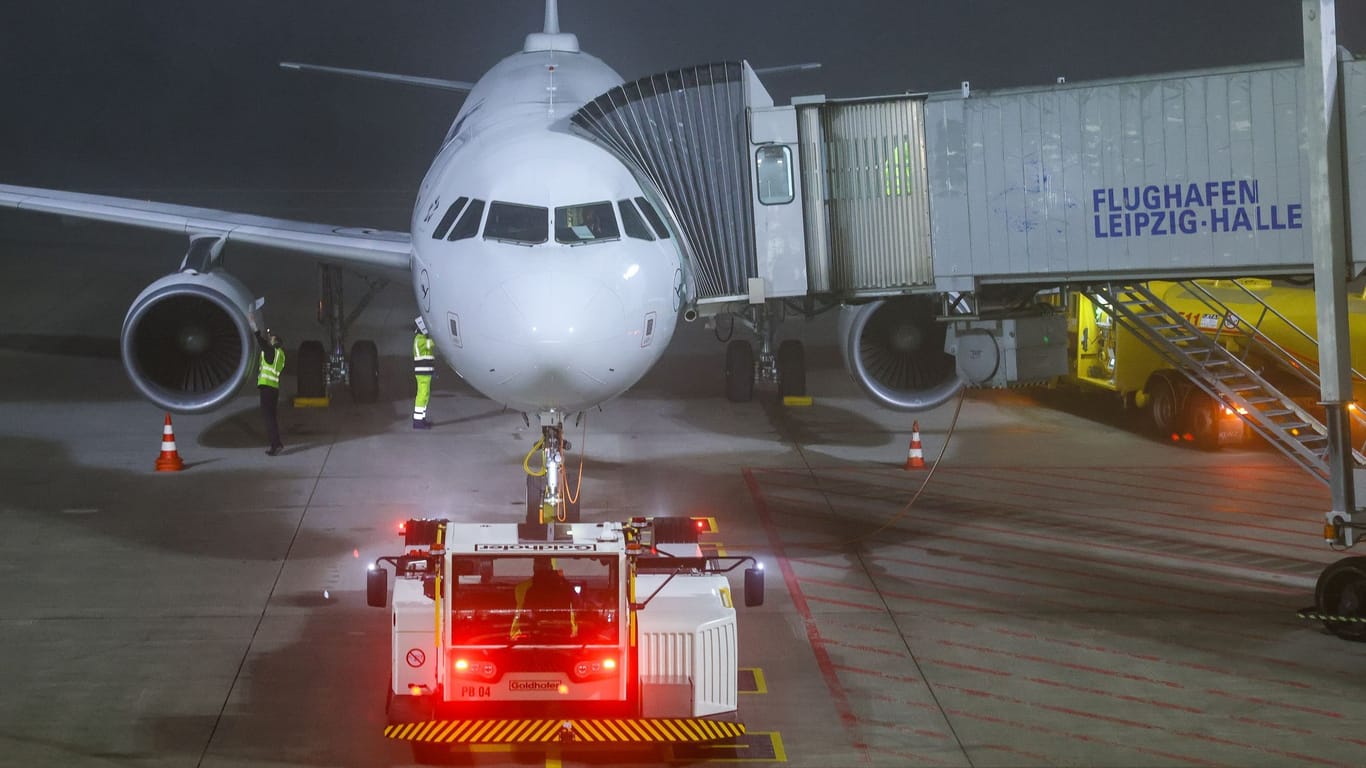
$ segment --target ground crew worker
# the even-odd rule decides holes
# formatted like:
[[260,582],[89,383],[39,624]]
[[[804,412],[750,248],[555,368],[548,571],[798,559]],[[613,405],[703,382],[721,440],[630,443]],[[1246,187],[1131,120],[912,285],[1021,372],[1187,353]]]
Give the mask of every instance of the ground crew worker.
[[282,339],[268,329],[263,334],[258,328],[253,314],[249,316],[250,323],[260,346],[258,389],[260,397],[260,408],[271,445],[266,452],[270,456],[277,456],[283,448],[278,427],[277,415],[280,379],[285,365],[285,356]]
[[532,578],[518,584],[515,589],[516,609],[510,630],[510,639],[519,639],[527,633],[523,623],[524,614],[539,630],[540,635],[550,634],[560,639],[577,637],[578,629],[574,605],[575,595],[573,588],[560,570],[556,569],[552,557],[539,556],[534,559]]
[[427,418],[427,409],[429,401],[431,380],[435,370],[434,343],[428,334],[424,319],[420,315],[415,320],[416,330],[413,341],[414,374],[416,379],[416,394],[413,415],[413,429],[430,429],[431,425]]

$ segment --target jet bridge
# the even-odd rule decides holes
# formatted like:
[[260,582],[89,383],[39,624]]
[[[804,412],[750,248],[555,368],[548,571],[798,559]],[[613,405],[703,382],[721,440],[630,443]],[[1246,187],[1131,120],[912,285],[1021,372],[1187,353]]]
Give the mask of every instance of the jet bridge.
[[[732,401],[750,398],[755,380],[775,382],[783,395],[805,394],[802,350],[789,340],[774,350],[776,324],[785,314],[839,307],[845,364],[866,393],[885,406],[915,411],[943,403],[963,385],[1008,386],[1066,373],[1065,320],[1033,302],[1038,289],[1082,285],[1209,395],[1247,414],[1255,429],[1313,475],[1327,481],[1341,473],[1328,449],[1337,421],[1322,422],[1154,301],[1143,281],[1311,275],[1322,236],[1310,226],[1309,199],[1320,187],[1302,128],[1318,93],[1305,91],[1306,64],[1298,61],[993,91],[976,90],[967,81],[954,91],[857,99],[800,98],[776,107],[748,64],[734,61],[676,70],[617,87],[579,110],[571,122],[625,160],[666,211],[689,264],[689,309],[696,314],[738,317],[761,342],[757,362],[747,341],[729,341],[725,388]],[[1341,51],[1337,63],[1343,117],[1341,166],[1346,188],[1366,189],[1366,64]],[[1349,240],[1338,263],[1349,279],[1366,269],[1366,195],[1348,196]],[[1366,561],[1325,571],[1329,592],[1319,605],[1359,589],[1366,606]],[[1336,519],[1330,541],[1355,542],[1351,518]]]

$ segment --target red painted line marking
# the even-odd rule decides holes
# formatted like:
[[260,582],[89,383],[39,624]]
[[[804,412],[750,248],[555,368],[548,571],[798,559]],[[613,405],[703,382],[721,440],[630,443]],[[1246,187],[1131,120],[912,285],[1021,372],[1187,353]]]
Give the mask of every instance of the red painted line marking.
[[981,749],[1002,752],[1027,758],[1032,762],[1040,764],[1046,764],[1054,761],[1050,757],[1040,753],[1032,752],[1004,745],[989,744],[978,747]]
[[[1037,549],[1004,543],[974,541],[969,538],[936,533],[935,545],[948,541],[963,543],[971,548],[967,553],[925,544],[905,544],[893,545],[893,549],[907,549],[924,553],[928,556],[936,556],[936,550],[959,556],[968,555],[982,557],[987,549],[1017,551],[1038,556],[1047,554]],[[1066,562],[1074,564],[1090,563],[1111,570],[1133,571],[1143,574],[1163,572],[1175,578],[1192,578],[1193,574],[1189,571],[1169,568],[1154,564],[1124,563],[1092,557],[1079,553],[1067,553]],[[988,559],[992,565],[1057,573],[1093,579],[1098,577],[1097,572],[1037,563],[1003,556],[993,553]],[[1215,592],[1136,577],[1126,578],[1125,583],[1138,587],[1203,596],[1207,599],[1222,596]],[[1296,596],[1296,601],[1281,602],[1253,597],[1244,599],[1244,603],[1253,603],[1281,610],[1300,605],[1303,599],[1303,590],[1271,584],[1266,586],[1268,590]],[[1213,576],[1201,576],[1203,580],[1228,584],[1246,588],[1247,581]],[[916,564],[922,561],[894,558],[885,554],[876,554],[875,557]]]
[[858,733],[856,717],[850,704],[848,696],[840,681],[800,585],[792,568],[785,555],[785,548],[770,514],[761,489],[750,469],[743,469],[743,475],[758,517],[767,535],[770,550],[777,560],[794,608],[802,618],[812,652],[840,719],[863,763],[871,763],[866,744]]
[[930,757],[919,753],[893,750],[875,747],[870,747],[869,752],[890,756],[906,761],[906,765],[917,765],[928,764],[957,766],[962,764],[958,761],[947,761],[942,759]]
[[943,639],[936,641],[941,645],[1017,659],[1050,666],[1055,666],[1107,676],[1147,683],[1175,689],[1183,689],[1186,687],[1178,682],[1129,673],[1119,672],[1113,670],[1022,653],[1007,651]]
[[841,606],[882,613],[886,612],[885,606],[879,605],[868,605],[811,595],[806,597],[808,603],[816,602]]
[[877,727],[891,729],[908,733],[912,733],[929,738],[946,739],[951,738],[948,734],[923,728],[916,728],[905,723],[888,721],[875,720],[867,718],[860,718],[860,722],[866,725],[871,725]]
[[1360,763],[1343,763],[1311,755],[1270,748],[1265,746],[1220,738],[1207,733],[1174,731],[1174,735],[1196,739],[1226,746],[1231,746],[1282,757],[1288,757],[1303,761],[1340,768],[1359,768]]
[[920,663],[946,667],[979,673],[1003,677],[1014,677],[1013,673],[1006,671],[992,669],[936,658],[921,658]]
[[856,667],[848,665],[838,664],[832,663],[832,669],[855,674],[876,677],[882,679],[905,683],[922,684],[925,682],[919,678],[914,677],[890,674],[876,670]]
[[[1006,614],[1006,611],[977,605],[951,602],[917,595],[883,590],[879,593],[885,597],[891,597],[904,600],[958,609],[969,610],[980,613],[999,614]],[[853,589],[864,589],[830,581],[806,578],[801,580],[807,584]],[[976,590],[965,587],[925,580],[915,579],[916,582],[953,589],[960,591],[968,591],[981,594],[982,590]],[[1077,606],[1064,606],[1077,611]],[[886,607],[879,607],[878,610],[886,611]]]
[[1035,677],[1024,677],[1026,681],[1042,685],[1095,695],[1162,708],[1178,710],[1194,714],[1204,714],[1204,710],[1149,698],[1118,694],[1109,691]]
[[1264,698],[1236,695],[1215,689],[1207,689],[1205,693],[1225,698],[1269,706],[1273,706],[1336,719],[1345,719],[1343,713],[1286,703]]
[[[1066,740],[1071,740],[1103,745],[1118,749],[1130,750],[1143,754],[1156,756],[1193,765],[1220,766],[1224,764],[1196,757],[1157,750],[1135,745],[1128,742],[1112,741],[1084,734],[1050,728],[1046,726],[1021,722],[984,714],[976,710],[967,710],[944,706],[941,711],[946,715],[979,721],[1046,735]],[[939,711],[934,707],[927,704],[899,699],[881,694],[871,694],[869,698],[893,703],[906,707],[915,707]],[[1052,758],[1044,762],[1050,763],[1056,762],[1056,758]],[[994,697],[991,693],[985,696]]]
[[[1143,477],[1140,482],[1130,483],[1119,481],[1110,475],[1100,480],[1093,480],[1085,476],[1068,475],[1057,472],[1050,472],[1050,468],[1041,468],[1032,474],[1056,477],[1068,481],[1074,490],[1081,490],[1074,484],[1081,483],[1098,486],[1094,492],[1104,494],[1116,487],[1126,487],[1140,490],[1139,498],[1149,499],[1154,490],[1159,489],[1164,492],[1176,492],[1180,497],[1168,503],[1182,504],[1186,496],[1214,500],[1232,514],[1252,516],[1303,524],[1306,520],[1305,516],[1286,515],[1246,508],[1252,506],[1273,509],[1297,508],[1306,513],[1322,510],[1304,503],[1304,495],[1286,496],[1282,499],[1274,499],[1277,495],[1271,487],[1261,488],[1262,492],[1245,497],[1231,496],[1227,492],[1195,491],[1175,490],[1168,481],[1156,485],[1151,477]],[[1241,502],[1235,506],[1227,503],[1235,500]],[[1201,488],[1209,488],[1210,483],[1205,482]],[[1255,483],[1259,488],[1264,483]],[[1228,491],[1232,488],[1216,490]]]
[[[1055,592],[1070,593],[1190,611],[1208,612],[1206,604],[1185,604],[1138,595],[1113,592],[1041,581],[996,573],[990,573],[981,569],[969,569],[909,560],[872,553],[870,560],[905,564],[928,570],[939,571],[956,574],[965,574],[979,578],[1018,584]],[[1063,570],[1041,565],[1023,566],[1036,570],[1068,573]],[[1031,599],[1040,599],[1037,594],[1030,594]],[[1074,573],[1068,575],[1089,575]]]
[[[1041,643],[1066,646],[1072,648],[1137,660],[1233,677],[1240,680],[1251,680],[1304,690],[1313,689],[1312,685],[1298,681],[1262,677],[1197,662],[1165,659],[1062,638],[1046,637],[1016,630],[1009,630],[997,627],[982,627],[955,620],[954,625],[968,626],[979,631],[985,631],[1019,639],[1029,639]],[[1229,656],[1237,655],[1217,649],[1194,649]],[[951,622],[926,615],[924,619],[944,624]],[[1078,631],[1085,631],[1085,627],[1078,627]],[[1255,657],[1248,657],[1255,661],[1260,660]]]
[[[1158,531],[1198,537],[1205,540],[1223,540],[1284,548],[1284,549],[1322,551],[1322,545],[1299,544],[1281,539],[1273,539],[1215,530],[1208,519],[1192,515],[1182,515],[1148,508],[1136,510],[1124,510],[1113,507],[1116,515],[1101,515],[1067,508],[1060,497],[1014,490],[1010,495],[1014,498],[1031,498],[1048,504],[1047,514],[1099,523],[1128,525],[1139,531]],[[1296,531],[1244,523],[1236,526],[1239,530],[1250,529],[1271,532],[1283,537],[1296,535]],[[1168,518],[1207,524],[1202,528],[1143,520],[1137,516]],[[977,473],[976,480],[993,479],[993,490],[1000,490],[1000,479]],[[980,482],[969,486],[963,486],[962,490],[976,490],[981,488]],[[945,488],[941,485],[936,491],[940,495],[944,495]],[[961,498],[962,501],[975,501],[968,498]],[[967,473],[970,480],[975,476]],[[1218,527],[1227,527],[1227,523]]]
[[1157,726],[1147,723],[1065,707],[1037,702],[1028,702],[1014,697],[958,687],[953,685],[941,684],[935,687],[976,696],[1000,700],[1015,704],[1046,710],[1081,718],[1101,721],[1146,730],[1162,730]]
[[903,659],[911,658],[903,648],[896,650],[886,649],[863,645],[856,644],[833,640],[826,638],[825,642],[827,646],[834,646],[854,650],[880,654]]
[[1233,720],[1258,727],[1285,730],[1308,736],[1313,736],[1314,732],[1310,730],[1289,725],[1245,717],[1234,717]]
[[[955,528],[995,533],[1016,540],[1033,540],[1056,543],[1074,549],[1080,542],[1078,537],[1069,538],[1045,533],[967,521],[949,514],[937,514],[938,520],[951,521]],[[1233,566],[1247,572],[1263,574],[1277,578],[1286,575],[1281,571],[1234,563],[1228,563],[1176,553],[1160,552],[1163,557],[1170,560]],[[1118,545],[1099,541],[1085,541],[1085,546],[1091,549],[1123,553],[1147,558],[1153,554],[1153,549]],[[1036,512],[1032,508],[1022,507],[1007,503],[995,503],[993,508],[1008,510],[1016,509],[1029,513]],[[918,526],[903,526],[905,518],[896,525],[899,529],[932,533]],[[1191,577],[1217,579],[1218,577],[1206,575],[1203,571],[1193,569],[1188,572]],[[828,509],[822,508],[818,513],[825,518],[829,517]],[[983,541],[979,543],[985,546],[1005,546]],[[955,538],[935,531],[933,535],[941,535],[948,539]],[[1182,571],[1169,571],[1175,575],[1180,575]],[[1320,564],[1308,561],[1316,566]]]

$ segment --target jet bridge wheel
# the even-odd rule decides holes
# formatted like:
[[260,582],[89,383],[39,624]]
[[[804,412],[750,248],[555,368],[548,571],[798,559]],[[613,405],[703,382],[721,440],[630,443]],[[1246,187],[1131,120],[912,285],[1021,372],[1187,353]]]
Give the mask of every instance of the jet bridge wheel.
[[321,398],[326,396],[326,357],[321,341],[310,340],[300,343],[296,368],[297,388],[297,396],[304,398]]
[[349,385],[353,401],[361,403],[374,403],[378,399],[379,373],[378,354],[375,342],[370,340],[361,340],[354,343],[351,348],[349,372]]
[[726,352],[725,377],[725,391],[727,399],[732,402],[747,402],[752,399],[754,386],[754,361],[752,348],[748,341],[737,339],[728,342]]
[[790,339],[781,342],[778,349],[776,361],[779,377],[779,389],[781,397],[806,396],[806,367],[804,349],[802,342],[798,340]]
[[1328,615],[1356,618],[1360,621],[1323,621],[1325,628],[1339,638],[1354,642],[1366,642],[1366,557],[1358,556],[1342,559],[1328,566],[1321,574],[1316,584],[1315,601],[1319,611]]

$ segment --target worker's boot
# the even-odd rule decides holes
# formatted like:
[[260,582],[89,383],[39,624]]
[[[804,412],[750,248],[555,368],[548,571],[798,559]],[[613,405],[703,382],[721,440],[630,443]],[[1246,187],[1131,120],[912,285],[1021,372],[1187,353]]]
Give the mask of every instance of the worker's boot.
[[430,422],[424,419],[413,419],[413,429],[430,429],[431,427]]

